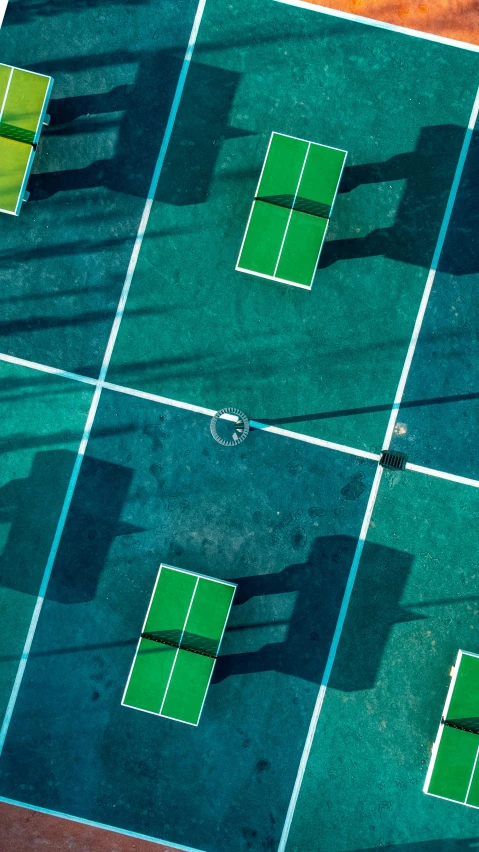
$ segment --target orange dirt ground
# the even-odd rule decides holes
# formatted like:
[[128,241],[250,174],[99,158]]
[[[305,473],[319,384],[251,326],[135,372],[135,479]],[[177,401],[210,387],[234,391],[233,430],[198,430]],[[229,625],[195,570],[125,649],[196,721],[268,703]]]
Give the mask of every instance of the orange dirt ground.
[[338,0],[308,0],[318,5],[346,12],[445,37],[479,45],[479,0],[388,0]]
[[17,807],[0,802],[0,849],[4,852],[31,852],[36,849],[45,849],[49,852],[175,852],[168,847],[91,827],[68,820],[46,815],[35,811]]

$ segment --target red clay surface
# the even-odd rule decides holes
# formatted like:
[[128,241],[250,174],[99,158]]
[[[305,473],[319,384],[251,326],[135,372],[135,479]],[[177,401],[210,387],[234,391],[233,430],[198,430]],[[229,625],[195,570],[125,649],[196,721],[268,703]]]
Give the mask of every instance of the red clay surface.
[[171,848],[84,825],[68,820],[42,814],[38,812],[5,804],[0,802],[0,848],[1,852],[65,852],[175,852]]
[[315,4],[421,31],[479,45],[479,0],[309,0]]

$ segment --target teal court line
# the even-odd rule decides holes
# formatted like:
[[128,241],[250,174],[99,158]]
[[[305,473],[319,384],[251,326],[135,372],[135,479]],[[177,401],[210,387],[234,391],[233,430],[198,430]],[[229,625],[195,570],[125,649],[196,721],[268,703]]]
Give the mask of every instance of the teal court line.
[[[195,45],[206,1],[200,0],[198,7],[164,136],[128,269],[124,285],[103,360],[99,379],[87,382],[95,386],[95,390],[54,538],[24,648],[0,734],[0,755],[4,745],[33,640],[54,561],[61,537],[103,388],[115,389],[119,387],[106,382],[106,375],[121,321],[155,193]],[[374,508],[384,468],[377,467],[340,611],[325,670],[309,728],[279,845],[278,852],[284,852],[312,743],[323,704],[330,675],[343,627],[372,513]],[[443,244],[472,133],[471,123],[479,108],[479,89],[474,104],[439,236],[434,257],[439,256]],[[400,404],[397,398],[402,396],[415,347],[414,336],[420,330],[432,284],[430,270],[413,335],[391,413],[390,424],[396,419]],[[53,812],[0,797],[0,801],[8,802],[46,813]],[[297,5],[315,11],[313,7],[296,0],[290,5]],[[102,826],[73,816],[72,820],[92,825]],[[389,449],[386,432],[384,449]],[[103,826],[119,833],[127,833],[120,830]],[[147,398],[151,395],[133,394]],[[128,393],[134,393],[128,389],[123,390]],[[140,836],[128,832],[129,836]],[[178,403],[181,408],[188,406]],[[69,374],[69,379],[77,375]],[[175,847],[188,850],[188,847]],[[281,435],[287,430],[280,430]],[[457,46],[464,47],[461,42]],[[367,18],[365,23],[371,23]]]
[[473,44],[427,32],[405,27],[376,19],[358,15],[307,2],[307,0],[275,0],[284,4],[315,12],[382,29],[462,49],[472,52],[479,52],[479,46]]
[[106,831],[140,840],[144,840],[154,844],[160,845],[184,852],[202,852],[202,850],[161,839],[98,822],[37,806],[0,796],[0,802],[32,811],[59,818]]

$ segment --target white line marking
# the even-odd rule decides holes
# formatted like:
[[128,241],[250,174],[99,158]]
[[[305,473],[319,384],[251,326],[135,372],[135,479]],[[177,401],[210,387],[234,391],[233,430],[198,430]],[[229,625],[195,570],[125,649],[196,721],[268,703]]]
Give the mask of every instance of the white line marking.
[[[0,353],[0,360],[20,366],[47,373],[60,377],[101,387],[111,391],[133,396],[150,401],[178,408],[211,417],[215,414],[215,410],[189,403],[173,399],[160,395],[120,385],[106,381],[102,382],[98,380],[45,365],[8,355]],[[264,424],[258,421],[251,420],[250,424],[252,428],[322,447],[378,462],[381,456],[375,453],[307,435],[299,432],[295,432],[271,425]],[[234,416],[230,415],[230,419],[235,420]]]
[[446,718],[452,696],[456,682],[463,651],[459,650],[454,667],[453,675],[448,689],[445,703],[435,742],[432,749],[431,758],[422,792],[428,793],[428,789],[430,782],[442,735],[444,728],[442,721],[443,718]]
[[35,76],[43,77],[47,77],[49,79],[53,79],[46,75],[35,71],[31,71],[27,69],[18,67],[19,66],[13,66],[6,63],[0,63],[0,67],[4,67],[13,68],[13,70],[16,70],[21,71],[24,73],[31,74]]
[[384,442],[384,450],[389,448],[408,376],[419,336],[432,287],[435,277],[439,260],[443,247],[465,162],[479,111],[479,87],[474,102],[448,199],[426,283],[405,361],[399,382]]
[[0,361],[27,368],[64,378],[97,386],[99,383],[97,379],[66,371],[53,367],[6,354],[0,352]]
[[235,589],[237,588],[237,584],[224,580],[212,577],[196,572],[191,571],[187,569],[180,568],[162,563],[160,568],[165,568],[169,570],[174,571],[179,573],[183,573],[221,585],[229,586]]
[[[211,417],[215,414],[215,410],[174,399],[105,381],[101,383],[96,379],[6,354],[0,352],[0,361],[42,372],[63,378],[94,386],[101,385],[105,389],[115,392],[178,408]],[[251,420],[250,424],[251,428],[333,450],[339,452],[374,461],[380,461],[380,454],[322,439],[302,433],[293,431]],[[479,488],[479,480],[465,477],[408,462],[405,466],[407,470],[447,480],[472,487]]]
[[[147,611],[142,625],[134,656],[130,669],[126,684],[122,696],[121,705],[131,707],[135,705],[129,705],[124,703],[130,682],[132,673],[133,672],[142,638],[142,634],[145,632],[145,628],[156,592],[161,572],[163,567],[167,567],[161,564],[158,571],[147,609]],[[134,708],[142,710],[144,708]],[[144,711],[153,713],[153,711],[148,711]]]
[[22,681],[45,596],[53,565],[65,524],[86,448],[96,412],[102,388],[96,386],[75,462],[68,486],[44,573],[20,661],[0,732],[0,755],[1,755]]
[[278,852],[284,852],[288,838],[293,817],[317,726],[327,689],[328,683],[345,620],[363,548],[384,468],[378,466],[374,478],[352,564],[348,578],[340,610],[325,669],[309,727],[289,805],[278,848]]
[[135,832],[75,816],[37,806],[0,796],[0,802],[17,807],[41,813],[91,827],[140,840],[144,840],[154,844],[161,845],[182,852],[202,852],[192,847],[177,844],[170,841]]
[[[182,640],[193,602],[199,582],[199,578],[197,578],[193,592],[188,609],[186,615],[178,645],[172,665],[166,686],[162,702],[159,711],[159,715],[163,715],[162,714],[163,707],[165,702],[175,666],[178,656]],[[185,721],[183,720],[177,720],[180,721]]]
[[4,97],[0,108],[0,121],[2,118],[5,107],[8,94],[10,87],[14,69],[12,66],[11,68],[9,77],[5,91]]
[[161,173],[183,91],[206,1],[200,0],[195,17],[189,42],[184,59],[163,139],[148,194],[131,257],[119,304],[105,353],[104,364],[100,373],[100,381],[104,381],[121,322],[133,275],[135,270],[159,179]]
[[280,261],[289,226],[291,220],[292,214],[304,171],[311,146],[311,142],[308,142],[301,170],[295,192],[293,199],[292,205],[281,244],[276,264],[273,275],[275,278]]
[[1,27],[5,13],[7,7],[8,1],[9,0],[0,0],[0,27]]
[[479,52],[479,47],[476,45],[422,31],[404,27],[379,20],[341,11],[299,0],[276,0],[279,2],[292,6],[355,22],[414,37],[474,52]]
[[[378,466],[373,483],[352,565],[324,673],[299,766],[279,845],[278,852],[284,852],[286,845],[311,748],[327,689],[329,679],[343,627],[372,513],[380,484],[383,468]],[[384,441],[384,449],[388,449],[414,351],[432,284],[431,271],[435,272],[444,241],[459,183],[479,108],[479,89],[478,89],[469,121],[436,246],[430,271],[414,328],[411,342],[409,346]]]
[[[215,667],[216,663],[216,659],[215,659],[209,677],[207,686],[204,692],[203,698],[196,725],[200,725],[199,724],[207,696],[209,692],[211,681]],[[222,631],[216,652],[216,658],[219,656],[220,649],[223,639],[227,624],[229,619],[235,593],[233,592],[227,614],[224,623]],[[235,583],[235,589],[237,587]]]
[[407,462],[406,469],[425,475],[427,475],[476,488],[479,488],[479,481],[477,480],[445,472]]
[[[286,284],[304,289],[311,290],[312,285],[303,285],[299,283],[285,279],[276,276],[258,272],[253,272],[252,270],[236,265],[235,270],[250,274],[257,277],[261,277],[270,280]],[[252,206],[252,210],[257,203],[263,204],[266,202],[259,202],[255,201]],[[248,219],[248,224],[244,234],[246,235],[249,223]],[[324,243],[324,236],[323,241]],[[251,213],[250,216],[251,219]]]
[[470,778],[464,802],[464,804],[467,804],[467,801],[469,796],[470,790],[474,776],[475,771],[479,755],[479,746],[478,746]]
[[104,355],[99,377],[99,381],[96,385],[76,459],[69,483],[31,621],[26,640],[0,733],[0,755],[1,755],[11,720],[44,600],[46,591],[68,512],[93,424],[107,371],[123,314],[125,305],[156,189],[165,157],[167,146],[169,142],[197,37],[206,1],[200,0],[197,9],[189,41],[174,96],[163,140],[155,167],[151,183],[118,306]]

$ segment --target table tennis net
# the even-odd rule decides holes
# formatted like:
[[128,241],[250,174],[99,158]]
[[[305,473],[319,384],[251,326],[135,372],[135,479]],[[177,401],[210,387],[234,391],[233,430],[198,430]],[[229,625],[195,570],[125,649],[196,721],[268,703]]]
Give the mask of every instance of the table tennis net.
[[450,727],[479,735],[479,717],[466,717],[468,718],[446,719],[442,720],[444,725]]
[[216,659],[220,642],[216,640],[186,631],[170,629],[171,630],[149,631],[144,632],[140,635],[146,639],[166,645]]
[[280,194],[278,195],[261,195],[255,197],[255,201],[260,201],[283,207],[316,216],[325,219],[330,219],[332,208],[330,205],[312,200],[298,195],[286,194]]
[[24,129],[0,120],[0,136],[34,146],[35,135],[33,131]]

